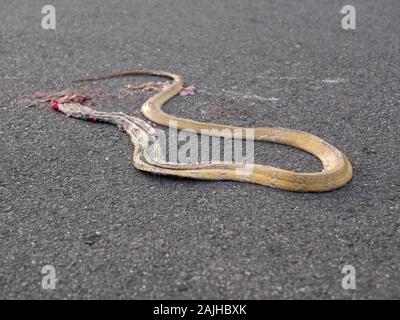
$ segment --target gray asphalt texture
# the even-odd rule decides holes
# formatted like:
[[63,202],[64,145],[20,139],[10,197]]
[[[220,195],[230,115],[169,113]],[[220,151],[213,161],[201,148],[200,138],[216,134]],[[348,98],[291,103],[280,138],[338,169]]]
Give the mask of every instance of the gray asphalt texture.
[[[400,104],[399,64],[400,2],[396,0],[356,0],[351,3],[357,10],[357,30],[343,30],[341,25],[343,1],[248,1],[235,0],[213,1],[123,1],[3,1],[0,5],[0,167],[0,299],[69,299],[226,299],[339,299],[400,298],[399,136]],[[156,176],[138,171],[131,166],[132,147],[127,137],[112,126],[69,119],[43,106],[27,107],[23,100],[36,92],[52,92],[70,88],[100,91],[93,101],[99,109],[136,113],[151,93],[125,92],[121,85],[149,80],[131,78],[74,86],[70,81],[80,77],[131,68],[156,68],[184,75],[186,84],[195,84],[199,90],[195,96],[174,98],[165,108],[170,113],[193,119],[245,126],[278,126],[302,130],[316,134],[345,152],[354,166],[354,178],[350,184],[333,192],[318,194],[299,194],[246,183],[200,181]],[[289,147],[263,143],[256,145],[256,161],[296,170],[315,170],[321,167],[313,157]],[[43,30],[41,9],[46,3],[56,6],[57,30]],[[43,290],[41,268],[48,264],[55,266],[58,280],[56,290]],[[348,264],[355,266],[357,289],[342,289],[342,267]]]

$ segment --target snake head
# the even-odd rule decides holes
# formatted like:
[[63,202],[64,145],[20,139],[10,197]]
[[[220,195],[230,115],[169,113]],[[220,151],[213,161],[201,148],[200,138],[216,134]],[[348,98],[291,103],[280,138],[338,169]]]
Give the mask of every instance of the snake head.
[[95,111],[92,109],[81,104],[77,103],[68,103],[64,104],[59,104],[58,106],[58,110],[65,114],[68,117],[72,116],[75,117],[79,118],[88,119],[96,118],[95,115]]

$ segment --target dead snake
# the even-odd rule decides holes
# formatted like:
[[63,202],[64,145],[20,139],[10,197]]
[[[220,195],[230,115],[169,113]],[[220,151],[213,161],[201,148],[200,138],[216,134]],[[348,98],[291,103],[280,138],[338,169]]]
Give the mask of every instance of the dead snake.
[[206,128],[207,134],[226,138],[245,139],[253,139],[259,141],[265,141],[292,146],[305,151],[315,156],[322,162],[323,168],[321,172],[308,173],[294,172],[266,165],[229,162],[208,162],[188,163],[166,162],[161,155],[161,147],[157,132],[149,123],[136,117],[117,112],[99,112],[81,104],[71,103],[59,104],[58,110],[71,117],[86,120],[94,119],[98,121],[114,124],[123,129],[129,136],[134,146],[133,159],[133,164],[137,169],[158,174],[209,180],[234,180],[259,184],[281,189],[300,192],[320,192],[333,190],[343,186],[352,179],[352,167],[346,156],[340,151],[328,143],[316,136],[305,132],[289,129],[268,127],[251,129],[253,134],[249,135],[249,128],[238,127],[200,122],[173,116],[162,111],[162,106],[169,100],[180,92],[183,87],[183,81],[182,76],[167,72],[154,70],[130,70],[97,77],[81,79],[76,81],[84,81],[99,80],[136,75],[148,75],[166,77],[174,80],[171,84],[147,100],[141,107],[141,111],[146,118],[157,124],[170,127],[172,122],[177,129],[203,134]]

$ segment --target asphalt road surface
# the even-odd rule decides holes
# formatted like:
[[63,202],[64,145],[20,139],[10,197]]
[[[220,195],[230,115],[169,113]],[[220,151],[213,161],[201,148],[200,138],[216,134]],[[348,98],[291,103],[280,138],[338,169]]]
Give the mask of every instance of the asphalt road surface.
[[[89,298],[211,299],[218,298],[256,299],[289,298],[339,299],[400,298],[399,136],[400,104],[399,64],[400,4],[399,0],[356,0],[351,3],[356,9],[356,30],[342,29],[342,1],[244,1],[240,0],[206,1],[22,1],[2,0],[0,14],[0,297],[8,299]],[[135,113],[151,93],[125,92],[123,84],[147,81],[133,78],[75,85],[69,81],[84,76],[139,67],[161,69],[184,75],[186,84],[195,84],[199,91],[193,96],[175,98],[165,107],[169,113],[197,120],[245,126],[278,126],[302,130],[316,134],[345,152],[354,166],[354,178],[350,184],[333,192],[318,194],[299,194],[246,183],[201,181],[163,177],[138,171],[131,166],[132,147],[127,137],[113,126],[68,119],[44,106],[28,106],[29,97],[38,92],[55,92],[70,88],[90,92],[94,104],[100,109]],[[265,143],[256,143],[256,161],[295,170],[317,170],[321,165],[313,157],[293,148]],[[48,3],[56,7],[56,30],[42,30],[42,7]],[[57,280],[55,290],[42,289],[42,268],[45,264],[54,266]],[[356,289],[346,291],[342,286],[342,267],[352,265],[356,272]]]

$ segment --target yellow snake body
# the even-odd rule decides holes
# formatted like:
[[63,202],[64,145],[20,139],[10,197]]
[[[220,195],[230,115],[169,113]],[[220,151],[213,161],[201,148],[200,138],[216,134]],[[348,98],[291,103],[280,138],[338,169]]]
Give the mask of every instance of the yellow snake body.
[[[153,70],[131,70],[97,77],[81,79],[77,81],[98,80],[135,75],[150,75],[170,78],[174,81],[167,87],[147,100],[140,109],[143,115],[152,122],[169,127],[173,124],[178,129],[203,134],[206,129],[207,134],[226,138],[251,139],[289,145],[303,150],[319,158],[324,168],[321,172],[309,173],[294,172],[266,165],[229,162],[202,162],[194,164],[168,162],[161,160],[160,154],[161,150],[155,129],[145,121],[138,118],[121,113],[115,113],[99,112],[80,104],[64,104],[59,106],[59,110],[68,115],[77,118],[87,120],[94,117],[100,121],[111,123],[121,126],[129,135],[134,146],[133,161],[134,166],[141,170],[159,174],[210,180],[233,180],[254,183],[286,190],[302,192],[320,192],[333,190],[344,185],[352,179],[352,167],[346,156],[340,151],[328,143],[316,136],[305,132],[289,129],[268,127],[262,128],[246,128],[200,122],[172,116],[163,112],[162,107],[166,102],[178,94],[183,89],[183,81],[181,76],[168,72]],[[249,130],[253,130],[250,136]]]

